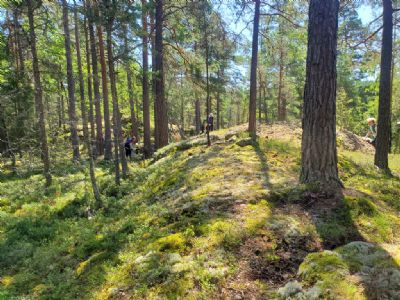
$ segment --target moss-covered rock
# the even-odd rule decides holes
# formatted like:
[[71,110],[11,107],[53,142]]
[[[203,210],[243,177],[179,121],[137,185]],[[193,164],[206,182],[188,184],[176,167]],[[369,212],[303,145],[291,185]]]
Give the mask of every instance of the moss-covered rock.
[[[300,266],[298,275],[301,280],[301,283],[309,287],[323,291],[324,297],[328,297],[324,293],[328,291],[332,297],[342,299],[372,299],[400,299],[400,270],[392,258],[385,250],[374,244],[358,241],[360,242],[352,242],[333,251],[325,251],[318,253],[313,253],[308,255]],[[291,283],[282,290],[283,299],[302,299],[297,295],[306,295],[303,289],[298,291],[295,298],[287,298],[288,293],[295,284]],[[301,286],[298,282],[296,286]]]

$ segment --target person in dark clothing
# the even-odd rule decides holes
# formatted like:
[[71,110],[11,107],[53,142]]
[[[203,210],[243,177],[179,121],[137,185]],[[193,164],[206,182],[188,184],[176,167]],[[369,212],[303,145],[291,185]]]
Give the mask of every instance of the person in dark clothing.
[[213,131],[213,115],[211,112],[208,117],[208,129],[209,131]]
[[132,143],[134,140],[134,139],[130,137],[129,136],[126,140],[124,145],[126,157],[130,159],[132,159]]

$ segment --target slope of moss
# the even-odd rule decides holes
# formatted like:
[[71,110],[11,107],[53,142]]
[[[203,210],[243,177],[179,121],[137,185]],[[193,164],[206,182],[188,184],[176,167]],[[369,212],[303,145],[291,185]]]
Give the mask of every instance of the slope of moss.
[[[209,299],[213,297],[233,299],[302,297],[306,299],[323,296],[362,299],[371,293],[363,287],[367,282],[363,275],[371,277],[378,272],[388,274],[374,289],[381,290],[385,288],[382,282],[393,282],[398,268],[400,181],[397,177],[389,178],[373,169],[371,154],[358,152],[340,152],[340,172],[346,188],[341,196],[323,194],[309,187],[298,186],[297,180],[300,162],[299,145],[284,139],[262,137],[253,142],[240,132],[214,134],[212,147],[206,147],[204,137],[171,145],[156,154],[155,159],[139,165],[132,162],[129,178],[119,187],[115,186],[108,164],[99,164],[97,171],[104,202],[101,210],[92,212],[88,175],[81,166],[64,163],[62,171],[54,169],[54,185],[45,193],[41,175],[22,174],[18,177],[4,174],[0,184],[0,299]],[[361,241],[374,248],[371,255],[377,259],[366,263],[359,254],[355,256],[352,241]],[[400,167],[393,164],[394,172],[400,172]]]

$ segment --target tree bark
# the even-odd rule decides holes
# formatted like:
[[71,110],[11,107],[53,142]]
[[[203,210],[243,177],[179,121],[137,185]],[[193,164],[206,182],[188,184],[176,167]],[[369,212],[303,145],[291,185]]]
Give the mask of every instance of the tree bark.
[[[219,86],[217,90],[216,97],[216,129],[219,130],[220,128],[221,107],[220,87],[220,86]],[[221,77],[221,71],[219,68],[217,72],[217,78],[220,85],[222,83],[220,83]]]
[[82,68],[81,56],[80,47],[79,32],[78,25],[79,27],[78,15],[75,0],[74,2],[74,9],[75,31],[75,44],[77,60],[78,69],[79,77],[79,87],[81,103],[81,110],[83,129],[85,143],[88,150],[89,162],[89,171],[91,182],[93,192],[97,207],[101,206],[101,198],[99,190],[97,184],[95,173],[95,168],[92,147],[89,134],[87,116],[85,98],[85,93],[84,80]]
[[76,104],[75,95],[75,86],[73,70],[71,50],[71,43],[70,38],[69,27],[68,8],[66,0],[62,0],[63,16],[64,39],[65,49],[67,68],[67,73],[68,93],[69,101],[68,110],[70,127],[72,147],[73,149],[73,160],[75,161],[79,160],[80,156],[79,149],[79,142],[77,130]]
[[284,52],[282,42],[281,40],[281,44],[279,48],[279,75],[278,96],[278,120],[281,121],[285,121],[286,119],[286,100],[284,94],[283,96],[284,82]]
[[259,69],[258,76],[259,80],[258,91],[258,119],[261,124],[262,121],[262,88],[261,73]]
[[89,14],[88,21],[89,33],[91,53],[92,71],[93,81],[94,103],[95,110],[96,128],[97,151],[96,152],[97,155],[104,155],[104,147],[103,128],[101,107],[100,92],[100,87],[98,71],[98,63],[95,33],[93,22],[93,10],[94,8],[91,0],[89,0],[88,13]]
[[204,32],[205,52],[205,56],[206,76],[206,115],[207,123],[208,125],[206,129],[207,141],[207,145],[211,147],[210,130],[208,122],[208,121],[211,110],[210,92],[209,77],[209,54],[208,33],[208,24],[206,18],[206,12],[204,12]]
[[379,168],[390,173],[388,162],[388,156],[390,149],[391,98],[391,69],[392,59],[393,37],[393,9],[391,0],[383,0],[383,23],[382,46],[381,53],[380,76],[378,122],[376,142],[375,165]]
[[201,115],[200,100],[197,99],[195,102],[195,118],[196,134],[199,134],[201,129]]
[[151,144],[150,121],[149,93],[148,66],[148,43],[147,8],[147,0],[142,0],[142,18],[143,34],[142,39],[143,47],[142,52],[143,74],[142,80],[143,112],[144,136],[144,156],[147,158],[151,156]]
[[309,10],[308,41],[308,46],[306,68],[306,80],[304,94],[303,131],[302,140],[301,183],[317,184],[323,187],[340,187],[341,183],[338,176],[336,138],[336,68],[337,46],[338,16],[339,0],[311,0]]
[[90,135],[90,140],[92,145],[95,146],[94,142],[96,138],[95,128],[94,109],[93,95],[92,86],[92,80],[91,65],[90,52],[89,37],[87,23],[87,19],[85,16],[84,23],[85,44],[86,54],[87,78],[87,91],[89,102],[89,113]]
[[257,74],[258,52],[258,38],[259,28],[260,6],[260,0],[255,0],[255,8],[253,29],[252,46],[251,70],[250,79],[250,89],[249,112],[249,123],[248,130],[252,135],[256,135],[256,114],[257,92]]
[[36,38],[34,22],[34,0],[28,0],[28,9],[29,31],[30,43],[32,55],[32,63],[34,82],[34,86],[35,104],[38,117],[39,138],[41,145],[41,157],[43,162],[44,168],[44,175],[46,182],[46,187],[49,187],[51,185],[52,179],[50,171],[50,162],[48,146],[47,141],[47,137],[44,114],[44,107],[43,102],[42,89],[39,66],[36,45]]
[[[110,83],[112,99],[113,107],[113,130],[115,143],[114,146],[115,163],[116,173],[116,184],[120,184],[119,173],[119,161],[121,161],[122,171],[122,177],[126,179],[128,168],[124,148],[124,143],[122,133],[121,120],[118,99],[115,73],[114,66],[114,62],[112,44],[112,30],[113,22],[112,17],[109,16],[107,27],[107,46],[108,60]],[[110,11],[112,9],[107,9]]]
[[[104,137],[104,160],[112,160],[112,152],[111,129],[110,115],[109,104],[108,86],[107,75],[107,68],[105,56],[103,36],[103,33],[101,24],[97,24],[96,27],[97,32],[99,49],[101,70],[102,78],[102,88],[103,102],[104,124],[104,130],[105,128]],[[99,15],[98,7],[95,8],[96,17],[100,19],[100,13]]]
[[125,59],[125,64],[127,79],[128,91],[129,103],[130,107],[131,129],[132,134],[136,139],[140,138],[138,136],[138,126],[135,111],[135,97],[133,87],[132,75],[132,71],[129,64],[129,55],[128,34],[127,26],[125,23],[123,26],[124,43]]
[[269,122],[268,115],[268,107],[266,94],[267,84],[265,80],[263,83],[263,107],[265,123],[267,124]]
[[157,114],[158,108],[155,90],[155,74],[156,70],[155,65],[156,58],[155,60],[156,55],[155,46],[155,19],[154,21],[155,14],[155,10],[152,10],[150,14],[151,42],[151,46],[152,68],[152,73],[151,86],[153,99],[154,121],[154,144],[155,142],[154,148],[157,149],[159,148],[158,137],[158,123]]
[[164,16],[163,11],[163,0],[156,0],[156,15],[155,22],[156,20],[155,29],[155,49],[156,53],[155,60],[155,67],[156,71],[155,78],[155,94],[158,108],[157,112],[158,126],[158,145],[160,148],[168,145],[168,129],[167,106],[165,96],[164,70],[163,61],[163,20]]

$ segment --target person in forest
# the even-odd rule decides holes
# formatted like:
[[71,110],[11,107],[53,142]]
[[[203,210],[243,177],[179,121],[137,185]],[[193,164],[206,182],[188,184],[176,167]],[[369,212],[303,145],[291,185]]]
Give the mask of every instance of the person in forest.
[[131,138],[133,137],[128,137],[126,140],[124,145],[126,157],[128,158],[128,156],[131,161],[132,158],[132,144],[134,143],[135,137]]
[[213,115],[211,112],[208,117],[208,129],[209,131],[213,131]]
[[364,138],[366,141],[375,147],[376,145],[376,143],[377,127],[375,118],[368,118],[367,121],[369,128],[367,133],[365,137]]

